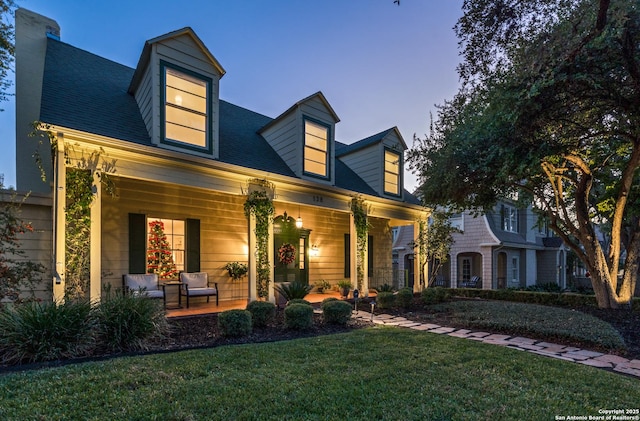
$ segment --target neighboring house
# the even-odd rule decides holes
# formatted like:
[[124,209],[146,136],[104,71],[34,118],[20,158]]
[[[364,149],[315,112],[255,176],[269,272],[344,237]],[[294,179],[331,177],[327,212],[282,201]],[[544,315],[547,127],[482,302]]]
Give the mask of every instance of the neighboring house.
[[420,282],[416,279],[414,262],[415,256],[415,250],[413,246],[414,242],[414,231],[413,226],[399,226],[393,228],[393,237],[392,254],[394,266],[394,274],[393,281],[394,287],[398,288],[409,287],[414,288],[415,284]]
[[[42,221],[42,235],[53,235],[51,255],[39,255],[39,261],[52,262],[52,282],[46,286],[57,300],[64,294],[65,249],[64,244],[65,181],[69,168],[94,151],[115,162],[116,197],[104,193],[99,184],[91,211],[91,298],[99,298],[104,286],[121,287],[121,275],[148,271],[149,226],[162,222],[177,271],[204,271],[220,285],[221,300],[242,298],[255,299],[255,235],[242,209],[253,180],[265,180],[275,186],[274,202],[277,216],[270,231],[272,275],[276,282],[295,280],[309,282],[324,279],[334,283],[347,277],[355,284],[355,228],[350,209],[352,197],[361,196],[367,204],[370,224],[365,283],[376,283],[376,273],[392,272],[392,228],[405,225],[415,226],[428,215],[417,199],[403,188],[405,142],[396,127],[348,145],[335,141],[334,134],[339,118],[321,91],[298,101],[274,119],[219,99],[219,86],[226,71],[191,28],[185,28],[151,39],[141,46],[140,60],[133,69],[62,42],[57,22],[24,9],[16,10],[16,60],[17,190],[32,191],[52,207],[52,222]],[[29,135],[33,121],[43,122],[54,136],[58,148],[52,153]],[[235,261],[249,263],[249,276],[233,283],[222,266]],[[275,252],[284,243],[295,245],[295,264],[279,265]],[[43,182],[32,154],[39,148],[48,181]],[[295,220],[301,220],[303,228],[294,227]]]
[[494,289],[514,287],[525,287],[538,284],[555,283],[562,288],[566,288],[566,250],[559,238],[551,235],[547,228],[538,224],[537,217],[530,208],[520,209],[510,202],[502,201],[484,215],[475,216],[468,212],[454,215],[451,219],[452,225],[458,227],[462,232],[453,234],[454,242],[451,247],[450,258],[438,275],[439,280],[449,286],[455,287],[468,286],[472,280],[478,280],[477,288]]

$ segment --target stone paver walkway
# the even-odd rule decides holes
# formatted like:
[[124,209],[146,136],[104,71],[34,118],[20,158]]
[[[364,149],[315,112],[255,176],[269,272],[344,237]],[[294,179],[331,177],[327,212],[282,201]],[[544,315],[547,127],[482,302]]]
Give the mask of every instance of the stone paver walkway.
[[535,339],[515,336],[492,334],[488,332],[475,332],[465,329],[459,329],[441,326],[434,324],[414,322],[402,317],[396,317],[388,314],[372,315],[368,312],[358,310],[353,317],[370,321],[376,324],[403,327],[436,334],[441,334],[478,341],[485,343],[503,346],[518,350],[595,367],[608,369],[640,378],[640,359],[631,360],[617,356],[541,341]]

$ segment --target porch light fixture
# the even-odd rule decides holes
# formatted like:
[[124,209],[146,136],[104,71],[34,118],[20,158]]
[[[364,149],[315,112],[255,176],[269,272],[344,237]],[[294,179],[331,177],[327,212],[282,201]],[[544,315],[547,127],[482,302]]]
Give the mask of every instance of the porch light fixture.
[[303,222],[301,217],[300,216],[300,207],[299,209],[299,214],[295,224],[298,229],[302,228],[303,226]]

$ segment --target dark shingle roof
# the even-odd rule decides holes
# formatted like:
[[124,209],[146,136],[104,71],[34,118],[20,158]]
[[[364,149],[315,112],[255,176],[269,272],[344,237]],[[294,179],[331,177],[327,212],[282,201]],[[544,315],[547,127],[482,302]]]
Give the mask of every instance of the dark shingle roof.
[[361,140],[348,145],[341,143],[336,142],[336,156],[342,156],[357,150],[359,150],[379,142],[390,132],[394,130],[394,128],[391,128],[378,133]]
[[40,121],[87,132],[142,144],[150,144],[150,139],[135,98],[126,92],[133,73],[132,69],[50,38],[47,41],[47,51],[44,72]]
[[220,99],[220,123],[219,128],[220,132],[219,143],[220,152],[219,157],[220,161],[246,167],[294,177],[296,175],[268,143],[257,133],[258,129],[273,120],[270,118],[224,101]]
[[[103,58],[54,39],[48,39],[43,84],[40,118],[42,122],[153,147],[135,98],[127,92],[134,73],[133,69]],[[219,161],[231,164],[292,177],[297,177],[290,168],[258,132],[263,127],[271,122],[271,118],[221,100],[220,105]],[[380,196],[350,168],[337,158],[335,162],[336,187],[374,196]],[[387,134],[390,129],[356,143],[360,148],[375,142]],[[336,155],[355,147],[336,142]],[[418,199],[405,191],[405,201],[419,205]]]

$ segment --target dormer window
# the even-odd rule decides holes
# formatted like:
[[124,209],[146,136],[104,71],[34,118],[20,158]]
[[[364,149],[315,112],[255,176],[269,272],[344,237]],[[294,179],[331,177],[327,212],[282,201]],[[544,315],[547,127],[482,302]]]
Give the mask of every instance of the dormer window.
[[384,166],[384,192],[391,195],[400,196],[400,156],[398,153],[385,149],[384,156],[385,161]]
[[174,143],[194,149],[199,150],[211,151],[210,109],[209,104],[211,96],[211,80],[198,74],[163,63],[162,67],[163,81],[163,134],[162,141],[168,143]]
[[517,210],[514,206],[503,205],[501,209],[502,226],[504,231],[511,232],[518,232],[518,219]]
[[329,165],[328,164],[328,149],[329,127],[316,122],[305,119],[304,160],[304,172],[311,175],[327,178]]

